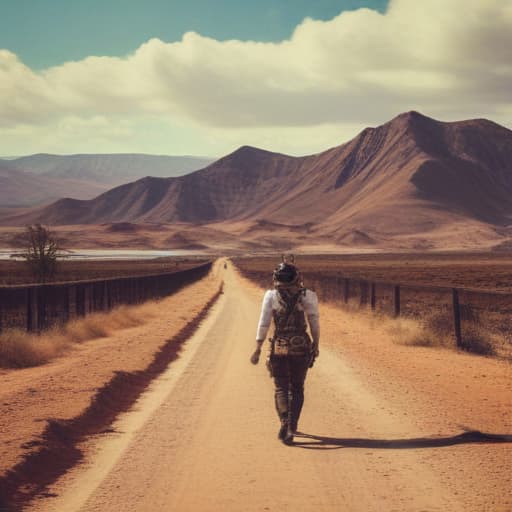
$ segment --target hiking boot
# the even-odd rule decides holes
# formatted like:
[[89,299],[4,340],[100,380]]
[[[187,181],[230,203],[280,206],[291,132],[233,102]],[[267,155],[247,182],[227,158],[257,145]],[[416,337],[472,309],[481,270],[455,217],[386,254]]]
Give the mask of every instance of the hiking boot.
[[282,441],[284,441],[288,431],[288,425],[285,423],[283,423],[280,428],[278,434],[278,439]]
[[282,439],[283,443],[290,446],[291,445],[293,445],[294,437],[294,432],[289,428],[288,428],[285,433],[284,437]]

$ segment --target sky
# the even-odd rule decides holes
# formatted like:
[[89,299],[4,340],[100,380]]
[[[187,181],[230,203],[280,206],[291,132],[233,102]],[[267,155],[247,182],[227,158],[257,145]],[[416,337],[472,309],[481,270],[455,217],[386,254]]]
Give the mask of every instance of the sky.
[[415,110],[444,121],[484,117],[512,128],[512,0],[262,0],[258,2],[191,0],[184,2],[172,0],[0,0],[0,155],[143,152],[157,154],[220,156],[246,144],[295,155],[311,154],[345,142],[367,126],[380,125],[404,111]]

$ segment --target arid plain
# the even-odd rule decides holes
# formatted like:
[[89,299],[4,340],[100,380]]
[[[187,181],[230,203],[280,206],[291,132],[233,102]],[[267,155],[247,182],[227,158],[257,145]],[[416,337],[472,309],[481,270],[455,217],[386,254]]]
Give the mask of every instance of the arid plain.
[[[83,343],[50,364],[37,368],[3,372],[3,420],[3,472],[20,461],[18,498],[34,497],[29,510],[153,510],[169,506],[182,510],[262,510],[279,496],[281,509],[332,510],[343,507],[353,510],[381,510],[384,502],[389,509],[497,510],[510,510],[511,384],[509,362],[449,350],[396,344],[393,326],[322,302],[322,353],[308,380],[305,414],[293,449],[276,442],[271,384],[263,365],[256,369],[248,364],[263,289],[240,277],[231,263],[226,270],[220,261],[209,277],[158,304],[146,306],[144,324],[118,330],[99,339]],[[149,364],[153,353],[170,339],[177,343],[174,333],[198,314],[206,299],[213,296],[223,280],[224,291],[195,335],[184,346],[178,357],[126,415],[118,415],[128,405],[114,392],[88,420],[89,435],[78,438],[73,446],[74,462],[43,443],[49,438],[42,418],[54,418],[54,427],[87,411],[97,389],[121,372],[125,397],[141,391],[129,376]],[[40,470],[29,474],[33,484],[27,486],[22,459],[47,447]],[[293,469],[297,490],[292,495],[276,492]],[[110,428],[101,421],[106,414],[115,421]],[[14,485],[11,475],[2,485]],[[62,467],[75,468],[63,473]]]

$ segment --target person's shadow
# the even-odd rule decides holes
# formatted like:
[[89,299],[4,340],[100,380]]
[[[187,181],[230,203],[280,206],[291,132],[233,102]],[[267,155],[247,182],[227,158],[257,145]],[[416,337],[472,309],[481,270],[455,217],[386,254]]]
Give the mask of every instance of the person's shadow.
[[386,449],[411,449],[434,448],[452,446],[462,444],[507,443],[512,443],[512,435],[504,434],[496,434],[486,433],[474,430],[465,429],[462,433],[457,435],[441,437],[425,437],[406,439],[382,439],[329,437],[299,432],[296,433],[293,446],[305,449],[329,450],[347,448]]

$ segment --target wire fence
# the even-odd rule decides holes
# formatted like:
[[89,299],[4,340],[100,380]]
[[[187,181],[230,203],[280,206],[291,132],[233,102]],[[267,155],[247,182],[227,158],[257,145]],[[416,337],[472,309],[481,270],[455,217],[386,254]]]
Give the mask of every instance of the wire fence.
[[74,318],[83,317],[93,312],[108,311],[116,306],[124,304],[138,304],[147,300],[160,298],[173,294],[184,286],[202,278],[211,270],[212,262],[180,271],[152,275],[60,283],[56,284],[44,284],[25,286],[0,286],[0,331],[12,328],[20,328],[29,331],[39,332],[59,323],[64,323]]
[[[487,291],[458,288],[402,284],[356,279],[331,272],[316,272],[305,275],[307,287],[315,290],[321,300],[339,303],[352,307],[365,308],[377,313],[398,317],[409,317],[419,319],[433,331],[451,335],[459,348],[486,353],[492,353],[492,344],[504,347],[507,353],[512,353],[512,293]],[[243,275],[265,287],[271,286],[268,272],[251,270],[240,266],[239,268]]]

